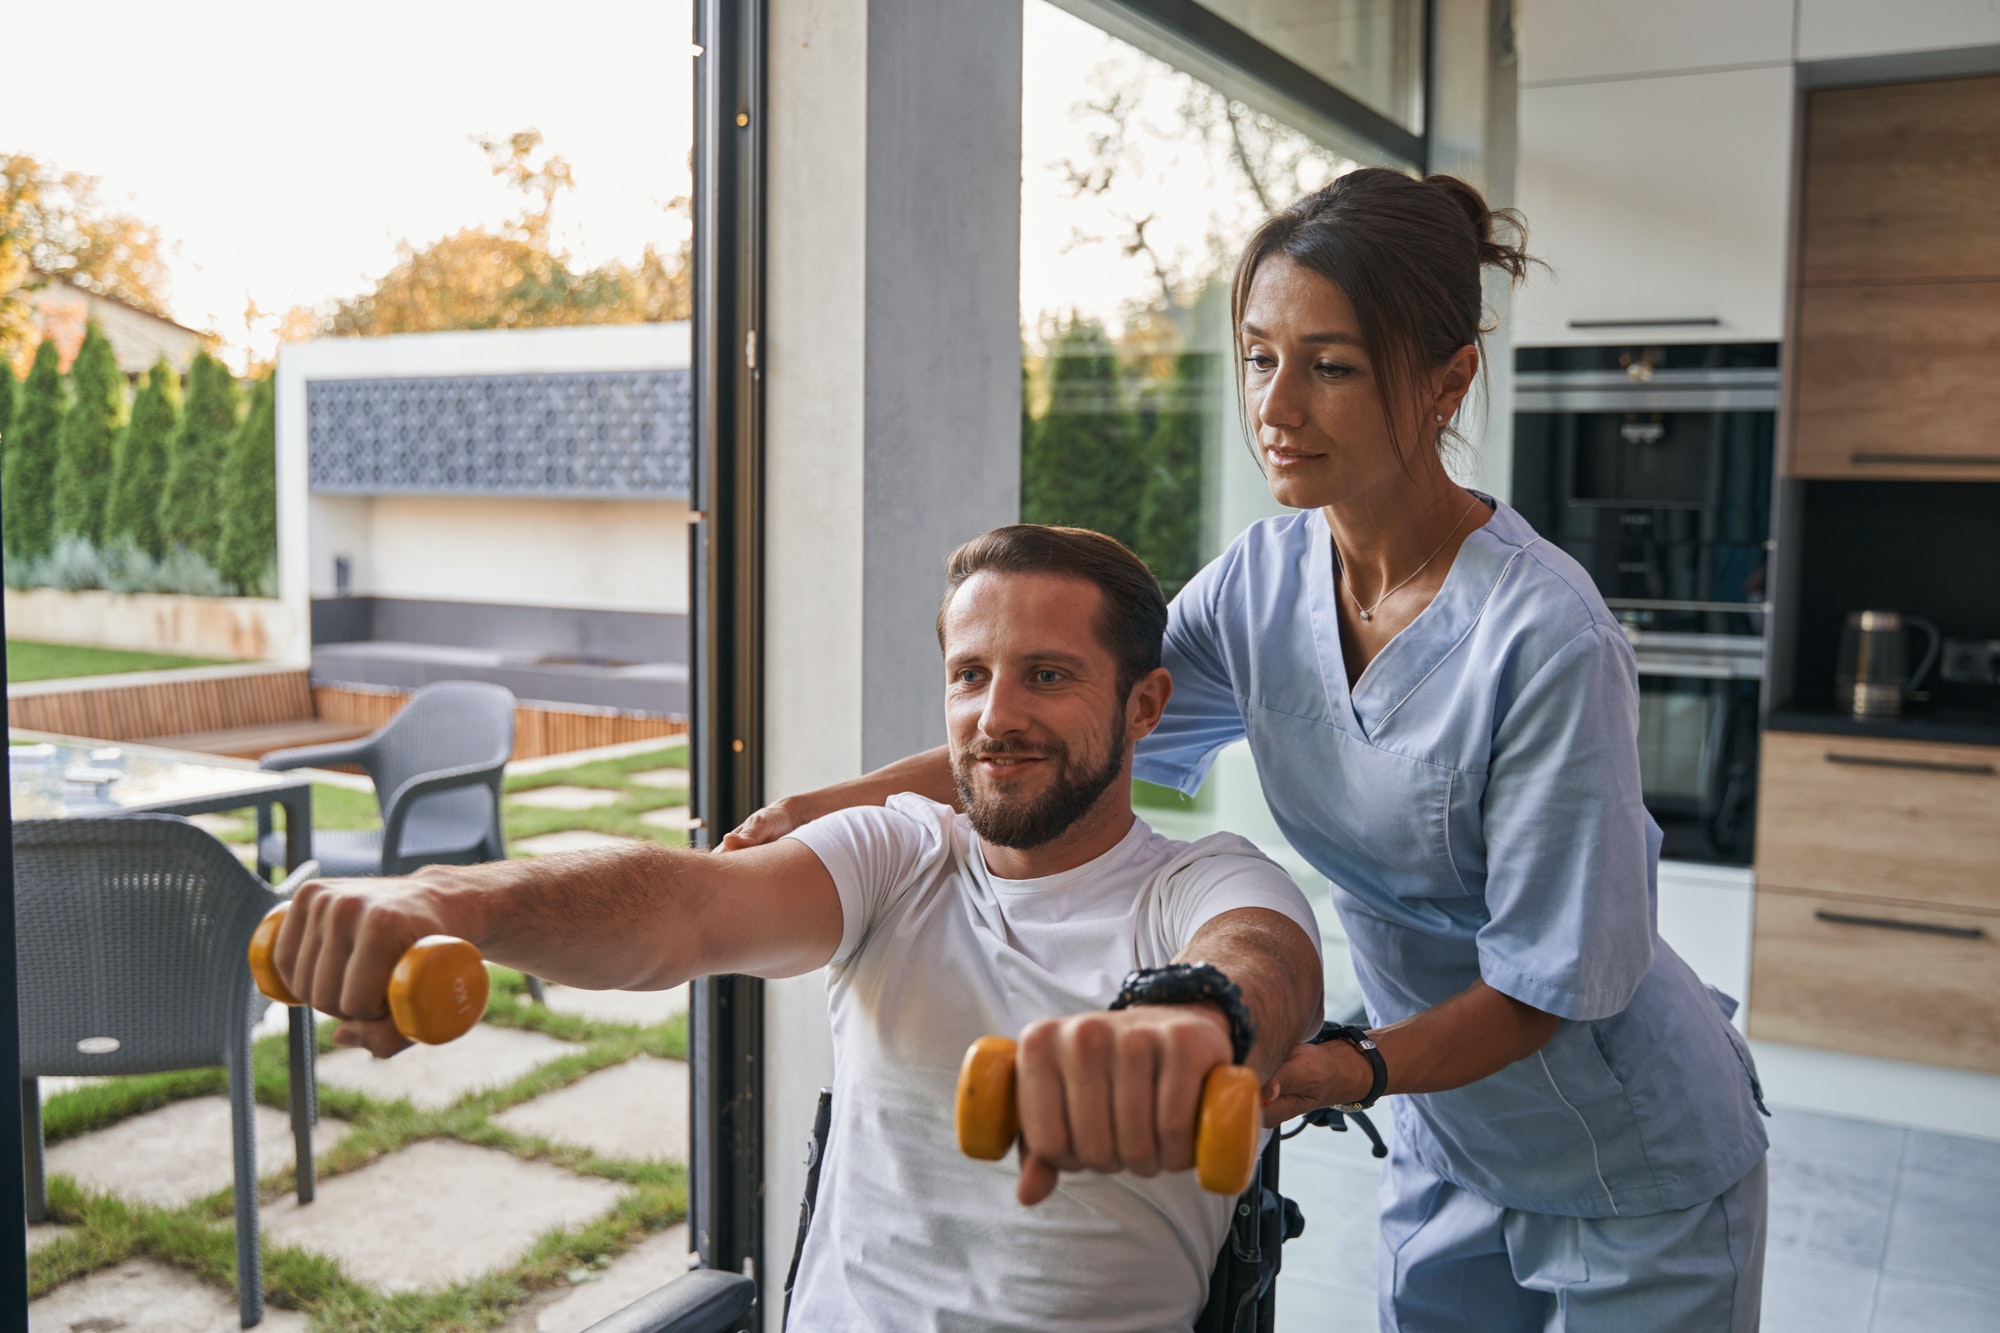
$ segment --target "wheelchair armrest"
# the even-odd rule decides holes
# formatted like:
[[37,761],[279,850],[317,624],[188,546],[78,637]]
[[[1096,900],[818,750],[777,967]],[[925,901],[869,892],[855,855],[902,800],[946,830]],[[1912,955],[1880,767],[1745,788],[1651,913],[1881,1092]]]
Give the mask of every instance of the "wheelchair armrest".
[[588,1327],[584,1333],[726,1333],[751,1306],[756,1294],[755,1282],[743,1275],[719,1270],[695,1269]]

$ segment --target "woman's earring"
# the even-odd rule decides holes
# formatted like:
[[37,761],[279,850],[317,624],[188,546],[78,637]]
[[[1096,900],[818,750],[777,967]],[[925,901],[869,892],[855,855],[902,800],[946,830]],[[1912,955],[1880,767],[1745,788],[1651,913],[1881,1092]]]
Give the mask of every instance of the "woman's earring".
[[1435,415],[1435,420],[1441,423],[1444,419],[1442,414]]

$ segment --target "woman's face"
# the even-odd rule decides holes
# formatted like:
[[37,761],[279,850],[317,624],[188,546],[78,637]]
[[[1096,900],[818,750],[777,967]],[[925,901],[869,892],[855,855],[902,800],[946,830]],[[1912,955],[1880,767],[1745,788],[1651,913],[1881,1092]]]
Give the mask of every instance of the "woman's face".
[[[1383,407],[1383,394],[1349,299],[1334,283],[1279,253],[1264,260],[1257,269],[1246,300],[1239,332],[1245,399],[1262,464],[1274,499],[1291,508],[1313,508],[1360,497],[1388,484],[1408,485],[1410,474],[1398,458]],[[1397,434],[1405,450],[1431,456],[1427,413],[1415,411]],[[1427,457],[1412,456],[1410,470],[1420,469]]]

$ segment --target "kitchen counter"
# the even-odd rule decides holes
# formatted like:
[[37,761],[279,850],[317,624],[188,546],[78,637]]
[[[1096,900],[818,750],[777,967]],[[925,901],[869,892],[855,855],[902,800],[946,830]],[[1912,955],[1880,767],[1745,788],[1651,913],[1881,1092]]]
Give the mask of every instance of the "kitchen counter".
[[1771,712],[1764,720],[1764,730],[1875,739],[2000,746],[2000,711],[1989,709],[1940,707],[1924,709],[1895,717],[1860,719],[1836,712],[1787,709]]

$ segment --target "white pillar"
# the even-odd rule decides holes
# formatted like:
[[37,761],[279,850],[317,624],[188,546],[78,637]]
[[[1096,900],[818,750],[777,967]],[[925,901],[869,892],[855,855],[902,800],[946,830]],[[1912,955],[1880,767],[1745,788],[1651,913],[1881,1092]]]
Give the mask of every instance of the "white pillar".
[[[823,784],[942,741],[942,675],[933,629],[945,554],[958,542],[1018,517],[1020,363],[1018,306],[1021,20],[1019,0],[770,0],[766,314],[760,352],[766,373],[765,776],[771,796]],[[816,975],[766,986],[765,1292],[773,1293],[790,1257],[813,1101],[832,1071],[822,978]],[[777,1328],[776,1301],[769,1303],[766,1328]]]

